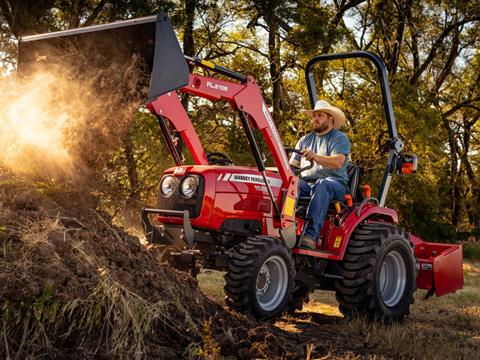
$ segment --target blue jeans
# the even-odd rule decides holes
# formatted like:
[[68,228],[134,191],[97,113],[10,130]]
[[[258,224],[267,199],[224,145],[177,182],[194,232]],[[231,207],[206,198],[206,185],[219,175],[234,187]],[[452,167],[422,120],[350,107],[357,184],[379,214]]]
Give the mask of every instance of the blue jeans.
[[298,192],[300,197],[312,196],[307,212],[307,217],[309,219],[305,234],[315,239],[318,238],[326,216],[330,202],[334,200],[344,201],[344,197],[346,193],[346,186],[334,178],[329,177],[327,178],[318,180],[314,183],[310,184],[301,178],[299,181],[299,190]]

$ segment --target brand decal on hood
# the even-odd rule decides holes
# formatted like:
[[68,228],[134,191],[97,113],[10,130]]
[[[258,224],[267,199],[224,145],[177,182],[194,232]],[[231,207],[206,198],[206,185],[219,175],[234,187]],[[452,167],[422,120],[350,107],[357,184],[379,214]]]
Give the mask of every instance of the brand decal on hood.
[[[264,185],[265,183],[263,177],[255,175],[249,174],[239,174],[225,173],[218,176],[217,180],[222,181],[239,182],[243,183],[258,184]],[[282,185],[282,181],[279,179],[267,177],[268,183],[273,187],[279,187]]]

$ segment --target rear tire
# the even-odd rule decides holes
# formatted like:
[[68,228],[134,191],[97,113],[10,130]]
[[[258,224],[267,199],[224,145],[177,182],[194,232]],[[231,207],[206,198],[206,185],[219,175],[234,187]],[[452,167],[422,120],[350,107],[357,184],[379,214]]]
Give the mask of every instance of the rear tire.
[[358,226],[351,237],[343,260],[340,264],[341,272],[343,279],[335,282],[337,300],[340,304],[340,311],[347,317],[357,314],[388,322],[401,321],[409,314],[409,307],[414,302],[413,295],[416,289],[416,281],[417,271],[413,251],[405,231],[397,226],[382,224],[363,224]]
[[260,236],[248,238],[240,243],[235,249],[233,255],[228,264],[228,271],[225,276],[226,282],[225,289],[227,306],[238,312],[252,314],[256,319],[267,318],[272,318],[280,315],[285,310],[291,299],[294,286],[295,270],[290,252],[280,240],[267,237]]

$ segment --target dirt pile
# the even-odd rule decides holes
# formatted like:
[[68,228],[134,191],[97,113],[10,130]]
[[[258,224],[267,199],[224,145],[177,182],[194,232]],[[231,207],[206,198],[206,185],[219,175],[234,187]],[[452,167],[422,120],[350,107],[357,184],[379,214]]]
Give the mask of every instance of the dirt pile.
[[48,183],[27,184],[0,175],[0,291],[1,315],[4,325],[1,330],[0,354],[5,357],[47,354],[62,357],[83,358],[105,356],[116,358],[168,358],[212,356],[257,357],[282,357],[290,353],[302,357],[302,347],[287,339],[289,335],[270,325],[257,324],[247,318],[228,312],[199,292],[196,280],[159,263],[162,254],[158,248],[144,246],[134,237],[112,224],[108,215],[97,210],[97,199],[83,191]]

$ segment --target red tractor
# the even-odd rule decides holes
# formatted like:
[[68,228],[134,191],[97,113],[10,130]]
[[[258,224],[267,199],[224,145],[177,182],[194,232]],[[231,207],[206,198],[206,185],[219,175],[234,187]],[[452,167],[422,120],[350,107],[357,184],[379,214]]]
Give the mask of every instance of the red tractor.
[[[297,198],[298,175],[305,169],[291,168],[288,154],[297,150],[285,147],[258,86],[253,78],[200,59],[184,56],[166,14],[156,16],[50,34],[25,37],[20,40],[20,54],[42,57],[42,48],[54,40],[56,48],[62,40],[87,41],[88,37],[117,36],[115,43],[132,44],[132,50],[142,54],[152,66],[148,108],[156,117],[176,166],[166,170],[161,178],[156,207],[143,209],[142,218],[146,237],[149,242],[172,246],[169,263],[179,268],[196,270],[198,264],[205,268],[226,271],[226,302],[231,309],[260,318],[273,318],[288,310],[300,309],[310,293],[318,289],[335,291],[343,315],[361,314],[390,321],[402,320],[408,313],[416,288],[428,289],[427,296],[447,294],[463,287],[462,252],[460,245],[427,243],[399,227],[397,211],[384,206],[393,173],[413,173],[417,167],[417,156],[402,154],[403,145],[397,134],[385,67],[380,58],[368,51],[314,57],[305,68],[311,107],[317,101],[313,67],[319,62],[337,59],[360,58],[371,60],[378,70],[389,135],[389,154],[378,196],[372,196],[368,187],[359,190],[359,168],[351,163],[348,168],[350,197],[343,203],[332,203],[321,233],[322,243],[315,251],[299,247],[307,219],[305,215],[310,198]],[[227,102],[238,115],[256,163],[256,167],[235,165],[227,155],[222,153],[206,154],[178,94],[185,93],[210,100]],[[254,132],[261,134],[275,163],[275,168],[267,168]],[[175,137],[181,138],[193,160],[194,165],[185,165]],[[189,72],[198,66],[230,80],[224,80]]]

